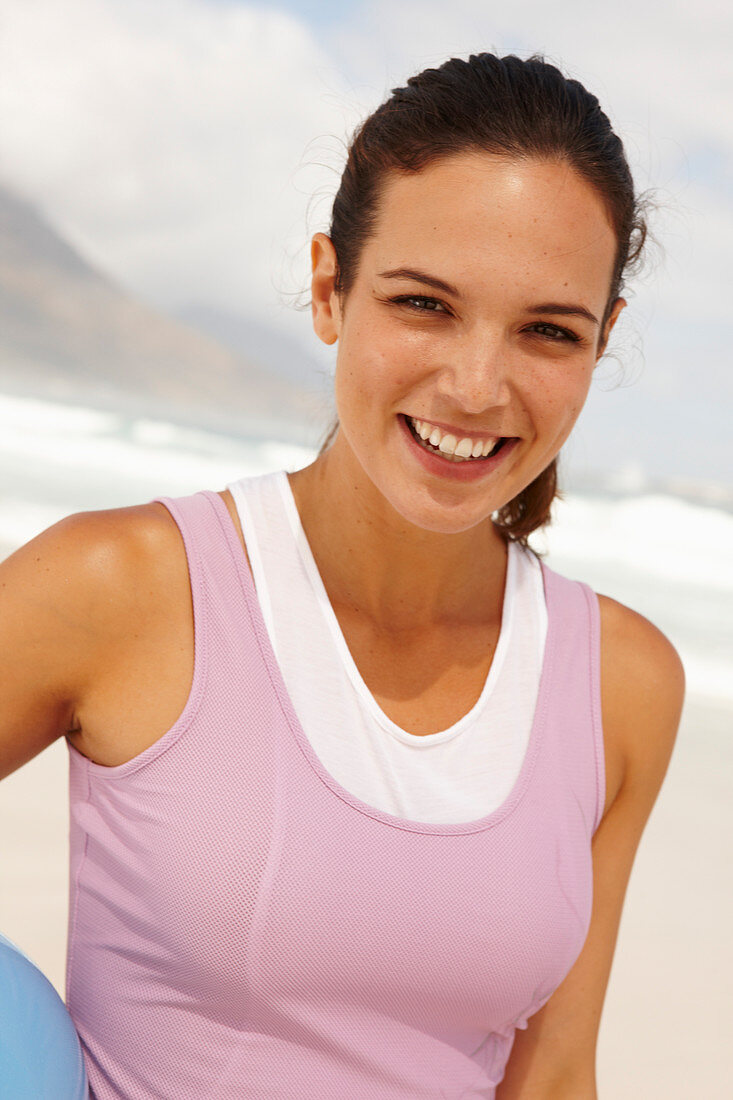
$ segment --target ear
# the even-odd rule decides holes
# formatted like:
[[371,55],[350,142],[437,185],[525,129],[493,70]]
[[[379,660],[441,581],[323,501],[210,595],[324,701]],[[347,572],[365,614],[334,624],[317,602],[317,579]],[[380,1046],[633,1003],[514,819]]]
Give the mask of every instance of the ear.
[[337,259],[334,247],[330,239],[324,233],[317,233],[313,238],[311,245],[312,279],[311,286],[311,298],[313,326],[318,337],[327,345],[333,345],[337,340],[340,332],[341,316],[340,300],[336,291]]
[[599,341],[596,357],[597,361],[602,356],[605,351],[611,332],[620,314],[627,304],[626,300],[619,297],[614,302],[603,332]]

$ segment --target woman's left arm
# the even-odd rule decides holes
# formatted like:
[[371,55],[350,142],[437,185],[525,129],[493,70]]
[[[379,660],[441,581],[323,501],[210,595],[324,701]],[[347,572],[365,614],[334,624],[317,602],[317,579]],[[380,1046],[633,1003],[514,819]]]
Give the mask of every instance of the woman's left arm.
[[666,637],[643,617],[607,597],[599,597],[601,616],[601,686],[607,782],[605,812],[593,839],[593,908],[587,940],[571,971],[543,1008],[531,1017],[526,1031],[518,1031],[503,1081],[496,1092],[497,1100],[597,1100],[595,1069],[597,1036],[627,884],[640,838],[667,769],[679,723],[684,693],[684,673],[678,655]]

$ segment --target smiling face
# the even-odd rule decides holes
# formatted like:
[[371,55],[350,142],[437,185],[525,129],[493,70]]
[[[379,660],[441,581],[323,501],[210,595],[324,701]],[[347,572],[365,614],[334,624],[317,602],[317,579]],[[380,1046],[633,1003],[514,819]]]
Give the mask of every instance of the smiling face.
[[416,173],[390,175],[383,187],[375,231],[363,248],[353,285],[344,301],[335,291],[335,255],[329,239],[319,234],[314,241],[313,313],[316,332],[326,343],[339,342],[336,373],[336,399],[340,425],[329,460],[341,463],[351,483],[376,501],[379,496],[409,522],[430,531],[458,532],[476,525],[512,499],[550,464],[569,434],[584,404],[594,366],[623,302],[618,300],[604,334],[600,326],[607,302],[617,240],[600,197],[575,171],[563,163],[511,159],[490,154],[468,153],[446,158]]

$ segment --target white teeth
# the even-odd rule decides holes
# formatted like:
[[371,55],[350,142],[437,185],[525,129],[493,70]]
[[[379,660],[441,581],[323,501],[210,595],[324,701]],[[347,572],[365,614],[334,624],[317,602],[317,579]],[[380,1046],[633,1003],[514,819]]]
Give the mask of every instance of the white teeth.
[[474,440],[469,437],[458,438],[427,422],[413,418],[408,418],[415,432],[421,439],[440,451],[441,453],[455,461],[464,461],[488,456],[498,442],[496,437],[485,440]]

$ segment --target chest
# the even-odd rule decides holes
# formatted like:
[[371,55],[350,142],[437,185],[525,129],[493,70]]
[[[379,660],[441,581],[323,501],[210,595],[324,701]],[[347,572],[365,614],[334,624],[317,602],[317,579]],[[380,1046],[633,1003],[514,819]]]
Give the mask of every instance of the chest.
[[413,734],[430,734],[452,726],[471,710],[480,696],[490,670],[499,634],[499,624],[490,622],[449,625],[428,630],[409,627],[399,631],[386,632],[354,610],[335,604],[334,611],[350,654],[367,689],[385,714],[400,727]]
[[[343,801],[310,767],[277,708],[260,713],[261,724],[244,729],[232,702],[232,710],[204,705],[187,736],[145,768],[131,774],[121,788],[103,784],[74,806],[77,851],[106,851],[103,865],[117,869],[114,895],[99,891],[93,878],[98,858],[76,874],[78,927],[87,946],[103,927],[107,938],[127,945],[140,966],[140,932],[156,948],[142,963],[155,972],[155,982],[207,1007],[235,1028],[260,1017],[277,1027],[312,1018],[314,997],[334,1015],[334,1024],[371,1004],[406,1028],[437,1034],[448,1026],[476,1045],[489,1032],[508,1028],[536,1009],[564,977],[584,941],[590,911],[591,869],[587,806],[568,789],[560,759],[539,758],[535,775],[556,771],[556,779],[540,787],[529,776],[510,812],[489,829],[397,829]],[[185,777],[196,774],[202,753],[211,763],[193,790]],[[234,742],[245,738],[247,753],[234,752]]]

